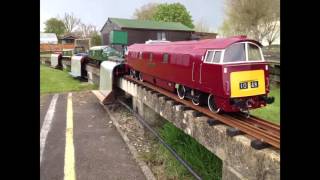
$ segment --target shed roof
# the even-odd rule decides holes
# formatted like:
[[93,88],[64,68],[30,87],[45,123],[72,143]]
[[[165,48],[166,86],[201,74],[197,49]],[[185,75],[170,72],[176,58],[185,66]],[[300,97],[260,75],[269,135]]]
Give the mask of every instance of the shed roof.
[[[119,18],[109,18],[107,19],[116,24],[122,28],[144,29],[164,30],[186,31],[188,31],[193,32],[194,30],[186,26],[179,22],[165,22],[146,20],[127,19]],[[101,30],[102,31],[103,27]]]
[[68,34],[70,35],[65,35],[60,38],[61,39],[77,39],[78,37],[74,35]]
[[57,44],[58,40],[56,34],[54,33],[40,33],[40,44]]

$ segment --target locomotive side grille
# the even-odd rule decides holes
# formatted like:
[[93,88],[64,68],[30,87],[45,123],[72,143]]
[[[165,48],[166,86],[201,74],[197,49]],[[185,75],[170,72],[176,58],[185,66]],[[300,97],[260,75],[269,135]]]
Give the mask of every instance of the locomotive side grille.
[[244,71],[232,72],[230,73],[231,97],[243,97],[259,95],[264,94],[266,93],[265,88],[265,79],[264,70],[253,70],[249,71]]

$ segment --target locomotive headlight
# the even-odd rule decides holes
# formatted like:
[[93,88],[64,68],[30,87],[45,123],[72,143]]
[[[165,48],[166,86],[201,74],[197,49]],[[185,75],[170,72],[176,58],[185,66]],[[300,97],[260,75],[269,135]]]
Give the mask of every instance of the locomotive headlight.
[[268,71],[268,65],[265,65],[265,70]]
[[224,68],[224,73],[227,73],[227,68]]

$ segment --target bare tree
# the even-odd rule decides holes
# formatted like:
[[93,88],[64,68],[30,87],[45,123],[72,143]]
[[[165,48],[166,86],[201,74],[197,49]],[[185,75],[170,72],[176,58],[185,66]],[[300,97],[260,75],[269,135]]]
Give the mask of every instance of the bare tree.
[[66,30],[66,32],[69,33],[73,32],[76,28],[81,22],[80,19],[74,16],[73,13],[69,14],[70,13],[65,13],[64,18],[63,16],[63,20]]
[[93,35],[91,34],[98,32],[97,29],[97,27],[91,24],[85,25],[87,24],[81,23],[80,24],[78,30],[77,28],[77,33],[80,37],[85,38],[89,38]]
[[135,19],[146,20],[152,20],[155,13],[159,4],[155,3],[149,3],[145,5],[144,5],[137,9],[136,8],[133,16]]
[[268,25],[269,27],[269,32],[266,36],[266,39],[269,45],[271,45],[280,35],[279,21],[275,21],[273,22]]
[[195,30],[199,32],[210,32],[210,28],[207,22],[202,18],[203,19],[201,19],[195,23]]
[[278,0],[226,0],[225,6],[225,11],[226,17],[222,26],[220,29],[224,35],[235,35],[244,34],[261,42],[264,38],[271,37],[270,40],[278,38],[278,26],[275,26],[275,22],[279,21],[280,17],[280,1]]

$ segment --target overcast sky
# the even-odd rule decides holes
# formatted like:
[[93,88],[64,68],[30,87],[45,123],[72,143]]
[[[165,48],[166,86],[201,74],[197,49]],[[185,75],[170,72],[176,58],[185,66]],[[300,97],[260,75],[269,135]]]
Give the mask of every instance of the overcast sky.
[[129,18],[133,18],[133,14],[136,8],[138,8],[147,3],[152,2],[161,3],[166,2],[170,3],[175,2],[179,2],[183,4],[187,9],[190,13],[194,22],[201,20],[205,21],[211,28],[211,30],[216,31],[221,24],[223,20],[223,6],[224,0],[40,0],[40,30],[43,31],[44,29],[44,22],[48,19],[52,17],[63,17],[65,12],[72,13],[77,17],[78,17],[86,24],[92,24],[97,26],[99,30],[103,26],[106,21],[108,17]]

